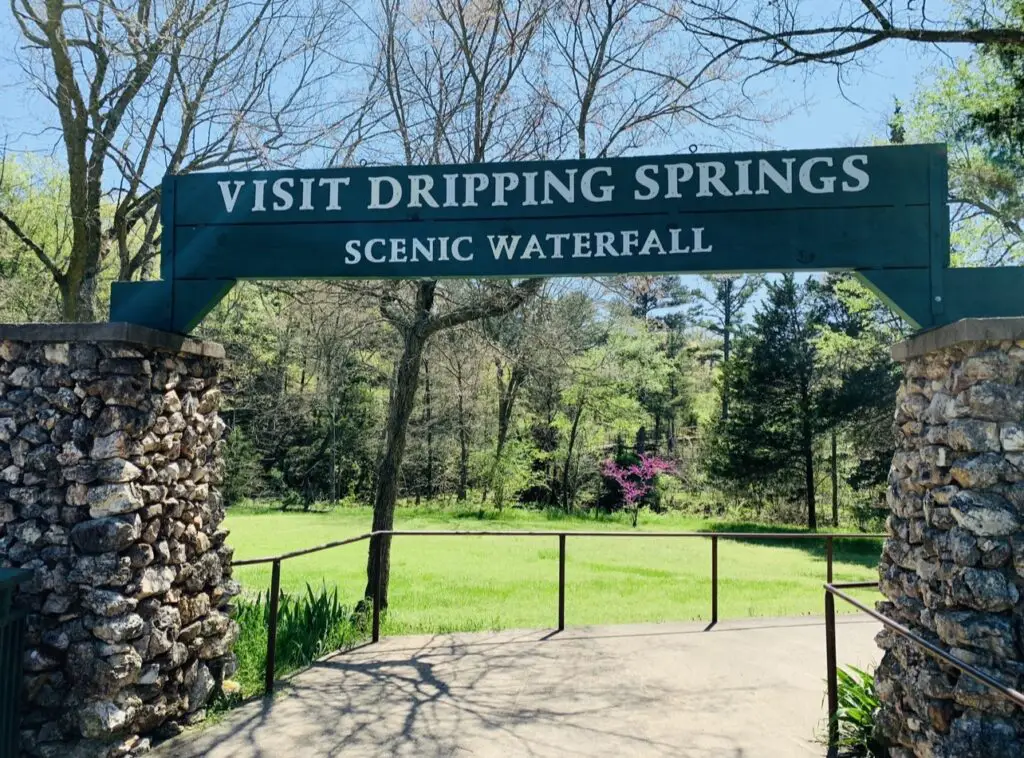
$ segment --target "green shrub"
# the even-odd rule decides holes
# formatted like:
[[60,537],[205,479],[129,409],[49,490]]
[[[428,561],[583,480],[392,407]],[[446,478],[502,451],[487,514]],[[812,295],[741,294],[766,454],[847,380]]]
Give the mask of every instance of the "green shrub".
[[838,710],[836,721],[838,725],[839,745],[849,756],[870,756],[874,758],[883,758],[889,753],[878,744],[874,736],[875,719],[880,703],[875,691],[873,675],[855,667],[850,666],[837,671],[838,689]]
[[[351,609],[339,602],[336,587],[329,589],[322,585],[317,592],[307,583],[305,594],[292,595],[282,592],[279,600],[278,627],[276,642],[276,677],[306,666],[327,653],[352,647],[363,639],[362,625],[354,621]],[[238,660],[238,671],[235,677],[241,688],[240,697],[245,698],[261,693],[263,689],[270,613],[268,592],[236,600],[235,617],[241,631],[234,650]]]

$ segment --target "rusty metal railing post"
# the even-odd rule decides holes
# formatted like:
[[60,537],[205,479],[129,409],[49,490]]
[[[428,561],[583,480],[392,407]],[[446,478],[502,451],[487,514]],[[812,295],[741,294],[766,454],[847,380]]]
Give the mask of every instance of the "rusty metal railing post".
[[838,678],[837,671],[835,601],[832,594],[826,589],[825,596],[826,650],[828,701],[828,758],[835,758],[838,752]]
[[382,587],[384,568],[384,546],[385,538],[383,534],[379,534],[374,538],[376,541],[376,557],[377,569],[373,592],[372,627],[372,642],[375,643],[379,642],[380,636],[380,623],[382,596]]
[[566,534],[559,534],[559,572],[558,595],[558,631],[563,631],[565,627],[565,569],[566,547]]
[[269,613],[267,646],[265,672],[265,694],[273,694],[276,666],[276,643],[278,627],[280,583],[281,560],[274,560],[272,564],[271,586],[269,598]]
[[711,539],[711,560],[712,564],[711,569],[712,595],[711,624],[717,624],[718,618],[718,536],[714,535]]
[[827,583],[832,584],[833,582],[833,561],[834,553],[833,538],[831,535],[826,538],[827,571]]

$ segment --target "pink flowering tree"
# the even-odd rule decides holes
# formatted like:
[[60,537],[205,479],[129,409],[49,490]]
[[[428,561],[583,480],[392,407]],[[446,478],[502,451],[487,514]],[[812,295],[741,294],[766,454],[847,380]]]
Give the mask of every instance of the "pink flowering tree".
[[622,467],[612,459],[605,460],[602,465],[602,474],[616,482],[620,487],[624,507],[632,513],[632,526],[637,527],[640,506],[644,497],[654,489],[655,478],[658,474],[675,471],[672,462],[653,455],[640,455],[639,462]]

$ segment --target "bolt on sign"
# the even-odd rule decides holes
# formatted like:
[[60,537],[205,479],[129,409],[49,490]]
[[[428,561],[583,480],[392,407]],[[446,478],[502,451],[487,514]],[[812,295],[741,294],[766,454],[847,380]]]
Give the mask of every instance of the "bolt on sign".
[[894,309],[919,328],[973,316],[1006,316],[1024,313],[1024,268],[950,269],[947,160],[943,144],[846,149],[645,157],[446,166],[373,167],[170,175],[162,181],[162,281],[113,284],[111,319],[186,333],[241,279],[354,278],[536,277],[739,272],[854,271]]

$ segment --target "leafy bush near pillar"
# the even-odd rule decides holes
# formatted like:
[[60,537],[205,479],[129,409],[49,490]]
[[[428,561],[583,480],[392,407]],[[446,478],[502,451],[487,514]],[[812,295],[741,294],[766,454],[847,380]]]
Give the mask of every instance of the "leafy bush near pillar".
[[880,703],[875,691],[874,678],[872,674],[853,666],[837,670],[839,708],[836,719],[839,732],[839,746],[846,756],[867,756],[871,758],[886,758],[889,752],[875,739],[875,721]]
[[[280,596],[276,646],[276,677],[281,676],[308,665],[328,653],[352,647],[362,639],[362,632],[353,622],[352,609],[339,601],[336,587],[329,589],[323,585],[317,590],[307,584],[305,594],[291,594],[282,592]],[[236,677],[243,698],[263,692],[270,613],[269,592],[236,599],[235,618],[241,630],[235,649],[238,665]]]

